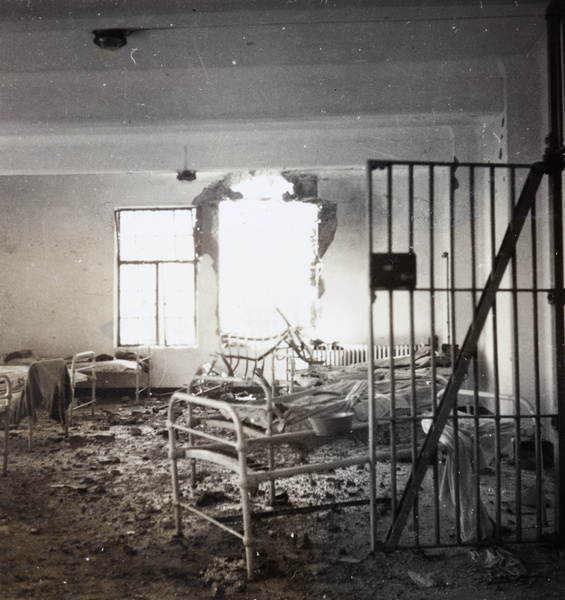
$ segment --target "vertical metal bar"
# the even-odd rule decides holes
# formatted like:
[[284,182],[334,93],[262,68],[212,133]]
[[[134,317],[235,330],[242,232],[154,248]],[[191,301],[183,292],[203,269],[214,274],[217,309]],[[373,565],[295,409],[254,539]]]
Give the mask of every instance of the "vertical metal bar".
[[[415,362],[415,345],[414,290],[409,290],[409,308],[410,352],[411,400],[411,432],[412,468],[415,468],[418,454],[418,411],[416,385]],[[414,169],[413,165],[409,165],[408,170],[408,220],[409,236],[408,243],[410,252],[414,252]],[[419,507],[417,496],[414,501],[413,512],[413,521],[414,541],[417,548],[420,544]]]
[[[471,258],[471,294],[473,313],[475,313],[477,305],[477,244],[476,225],[475,221],[476,217],[476,208],[475,204],[476,194],[476,187],[475,168],[471,166],[469,176],[469,189],[470,193],[469,200],[470,224]],[[480,374],[478,360],[478,353],[476,348],[472,358],[473,370],[473,456],[475,465],[480,465],[481,457],[480,432],[480,411],[479,396]],[[477,474],[477,485],[473,491],[474,497],[474,506],[480,506],[481,499],[480,478],[480,470]],[[477,517],[475,525],[475,536],[478,541],[481,536],[481,518],[480,511],[477,511]]]
[[[455,303],[454,288],[455,284],[454,275],[455,251],[454,235],[455,219],[455,201],[454,192],[455,166],[452,165],[449,170],[449,233],[450,281],[449,288],[447,292],[451,299],[449,311],[451,311],[450,320],[451,333],[449,333],[451,341],[450,355],[453,365],[455,361],[455,348],[456,341],[454,333],[455,329]],[[461,542],[461,513],[460,496],[461,492],[459,475],[460,471],[459,432],[458,414],[457,416],[458,404],[456,401],[453,408],[453,432],[454,440],[453,455],[455,479],[454,500],[455,532],[457,541]]]
[[[492,331],[493,375],[494,403],[495,420],[494,418],[495,442],[495,518],[496,538],[500,539],[501,511],[501,499],[502,489],[500,456],[501,458],[500,429],[500,393],[499,370],[498,328],[497,307],[497,298],[495,293],[492,300]],[[496,179],[494,166],[489,166],[489,173],[490,222],[491,261],[493,270],[497,255],[496,250]]]
[[540,360],[539,355],[540,346],[539,341],[538,272],[538,262],[537,247],[538,243],[536,205],[533,204],[530,221],[531,229],[531,265],[532,283],[533,341],[534,373],[534,446],[535,447],[537,504],[536,519],[537,541],[542,539],[543,528],[545,519],[541,519],[545,509],[544,478],[544,470],[542,449],[541,422]]
[[[397,464],[397,425],[396,402],[396,392],[395,355],[394,348],[395,344],[394,323],[394,290],[388,290],[389,330],[389,345],[390,349],[389,364],[390,390],[390,444],[391,462],[390,469],[391,491],[391,508],[392,518],[395,519],[398,499],[397,474],[396,468]],[[388,238],[387,243],[389,253],[393,252],[393,166],[389,165],[387,171],[387,234]]]
[[448,334],[451,346],[450,351],[452,364],[454,364],[456,357],[456,353],[455,349],[457,344],[456,335],[456,296],[455,292],[456,286],[456,248],[454,232],[455,232],[455,185],[456,181],[455,174],[456,167],[452,166],[450,169],[450,182],[449,186],[450,204],[449,210],[450,214],[450,249],[447,262],[449,270],[448,289],[450,300],[448,308],[449,314],[449,329]]
[[377,544],[376,492],[376,453],[374,395],[374,359],[373,355],[374,341],[374,326],[373,319],[374,295],[370,268],[373,250],[373,167],[369,161],[366,168],[367,174],[367,194],[368,198],[367,207],[368,265],[367,269],[369,298],[368,307],[368,339],[369,349],[367,358],[368,368],[368,420],[369,430],[368,434],[369,446],[369,492],[370,514],[370,530],[371,550],[375,552]]
[[[518,276],[517,253],[515,248],[511,260],[511,288],[512,308],[511,312],[512,324],[513,379],[514,405],[514,412],[516,416],[514,424],[515,475],[515,493],[517,518],[516,523],[516,541],[522,541],[522,526],[521,511],[522,501],[521,492],[522,484],[520,455],[521,431],[521,410],[520,399],[521,395],[520,382],[520,354],[519,350],[520,338],[518,323],[519,306],[517,289],[518,283]],[[509,172],[509,213],[513,214],[516,202],[516,185],[515,168],[510,167]]]
[[563,43],[562,38],[563,16],[563,3],[553,0],[546,11],[548,48],[548,76],[550,123],[550,129],[548,147],[548,159],[553,162],[553,168],[549,175],[549,207],[553,220],[551,234],[553,265],[553,280],[555,299],[553,319],[556,382],[557,422],[557,436],[555,502],[555,530],[561,540],[565,540],[565,324],[563,290],[564,283],[563,268],[563,189],[562,182],[563,160],[562,152],[563,146]]
[[476,351],[477,343],[482,331],[510,259],[512,252],[535,197],[543,176],[543,170],[538,166],[531,169],[517,204],[515,213],[509,224],[502,242],[492,271],[487,281],[473,319],[459,353],[454,370],[449,380],[439,406],[435,414],[432,426],[427,434],[420,452],[417,468],[410,476],[399,505],[397,518],[389,530],[386,540],[386,549],[391,550],[396,548],[415,498],[429,466],[436,455],[438,442],[456,401],[460,387],[466,375],[469,361]]
[[[434,267],[435,249],[435,231],[434,227],[435,215],[435,171],[433,166],[430,166],[428,171],[429,181],[428,197],[429,209],[429,268],[430,272],[429,276],[430,280],[430,330],[431,366],[432,384],[431,388],[432,402],[432,411],[435,416],[437,408],[436,368],[435,361],[435,271]],[[435,544],[439,546],[441,538],[441,526],[439,492],[439,472],[437,459],[433,461],[433,500]]]

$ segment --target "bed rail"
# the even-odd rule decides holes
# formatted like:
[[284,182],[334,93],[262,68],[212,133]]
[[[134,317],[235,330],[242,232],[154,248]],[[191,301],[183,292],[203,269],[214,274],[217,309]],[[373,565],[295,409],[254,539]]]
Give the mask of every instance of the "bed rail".
[[[68,425],[72,425],[72,416],[74,411],[91,405],[91,413],[93,416],[96,402],[96,357],[94,351],[84,351],[73,355],[71,365],[71,373],[72,401],[68,410],[67,421]],[[91,401],[77,406],[75,395],[77,380],[77,373],[87,377],[87,381],[92,382],[91,391]]]

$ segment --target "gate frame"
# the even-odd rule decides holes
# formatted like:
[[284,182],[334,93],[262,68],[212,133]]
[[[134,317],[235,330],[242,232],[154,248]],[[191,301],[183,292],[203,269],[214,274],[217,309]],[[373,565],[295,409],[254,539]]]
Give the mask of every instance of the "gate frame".
[[[513,256],[522,227],[532,207],[544,176],[548,175],[549,205],[552,222],[550,229],[550,248],[553,283],[548,299],[553,307],[552,321],[555,358],[556,435],[557,447],[555,454],[555,519],[554,532],[558,543],[565,544],[565,316],[563,212],[564,128],[564,95],[563,66],[565,29],[564,24],[565,0],[552,0],[546,10],[548,74],[550,131],[546,140],[547,144],[542,162],[532,165],[483,291],[446,388],[434,417],[434,421],[421,448],[385,539],[384,551],[395,551],[409,515],[412,510],[428,468],[434,460],[441,435],[452,411],[456,405],[458,393],[467,371],[467,367],[475,352],[479,338],[508,265]],[[367,168],[369,263],[373,255],[373,208],[373,171],[396,163],[392,161],[368,160]],[[371,355],[368,372],[369,400],[369,419],[374,420],[374,363]],[[369,345],[373,347],[373,308],[375,292],[369,268]],[[369,439],[370,449],[370,468],[376,469],[375,442],[372,434]],[[374,551],[377,544],[376,520],[371,512],[371,544]],[[401,163],[405,165],[436,165],[457,168],[457,163]],[[375,490],[371,490],[371,497],[374,503]]]

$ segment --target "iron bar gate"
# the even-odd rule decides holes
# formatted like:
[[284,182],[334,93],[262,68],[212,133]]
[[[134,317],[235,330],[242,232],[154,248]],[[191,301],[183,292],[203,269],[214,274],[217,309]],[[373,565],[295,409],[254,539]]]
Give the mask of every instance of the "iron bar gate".
[[[559,445],[559,412],[556,398],[552,298],[554,281],[549,206],[535,201],[547,166],[544,162],[534,166],[370,161],[368,166],[371,269],[371,345],[428,342],[427,362],[414,350],[403,371],[393,357],[390,361],[390,404],[385,414],[375,410],[374,369],[369,369],[370,402],[376,425],[372,448],[384,442],[390,445],[391,461],[375,465],[381,486],[391,498],[391,512],[373,522],[373,539],[384,540],[384,548],[540,541],[556,532],[560,522],[560,471],[554,454]],[[410,446],[410,464],[401,463],[397,448]],[[397,391],[397,383],[410,379],[410,393]],[[424,375],[428,387],[420,386]]]

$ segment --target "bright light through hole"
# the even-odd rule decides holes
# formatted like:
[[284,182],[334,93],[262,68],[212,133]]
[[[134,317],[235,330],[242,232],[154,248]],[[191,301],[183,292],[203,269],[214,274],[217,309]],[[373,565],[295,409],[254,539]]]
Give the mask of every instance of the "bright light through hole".
[[[307,327],[311,325],[312,309],[317,297],[315,279],[312,275],[317,255],[318,206],[314,204],[273,199],[263,200],[245,198],[241,201],[221,201],[219,209],[219,228],[220,250],[219,262],[220,284],[220,326],[223,333],[231,333],[256,337],[264,337],[280,333],[286,326],[277,311],[277,307],[293,325]],[[265,198],[265,188],[248,187],[254,198]],[[283,188],[279,187],[275,193],[279,199]],[[274,188],[269,186],[267,192],[272,193]]]
[[261,175],[252,178],[246,179],[236,184],[232,185],[231,189],[242,194],[245,199],[249,200],[256,199],[254,200],[282,199],[285,193],[292,195],[293,191],[293,184],[280,176],[270,175]]

